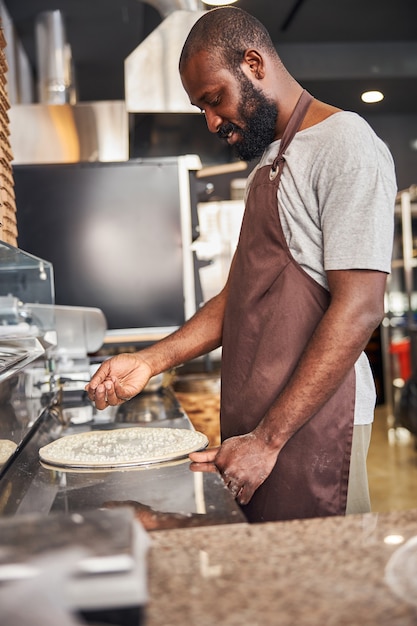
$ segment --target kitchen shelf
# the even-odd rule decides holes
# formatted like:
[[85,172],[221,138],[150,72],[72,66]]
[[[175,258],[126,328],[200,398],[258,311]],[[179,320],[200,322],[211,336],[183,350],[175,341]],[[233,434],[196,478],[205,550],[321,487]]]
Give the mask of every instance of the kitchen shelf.
[[398,424],[399,406],[404,386],[413,372],[417,372],[417,225],[417,184],[397,193],[394,217],[394,240],[391,273],[388,279],[385,300],[385,315],[381,328],[381,338],[383,350],[384,389],[385,403],[392,414],[394,424]]
[[[392,269],[404,268],[405,264],[404,260],[402,259],[393,259],[391,265]],[[409,260],[409,262],[410,266],[414,268],[417,267],[417,258],[413,257],[413,258]]]

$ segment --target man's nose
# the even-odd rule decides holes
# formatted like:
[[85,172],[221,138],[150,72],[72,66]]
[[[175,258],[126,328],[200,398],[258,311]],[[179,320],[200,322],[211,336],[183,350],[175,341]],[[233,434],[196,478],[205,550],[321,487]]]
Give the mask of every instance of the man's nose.
[[211,111],[206,109],[205,112],[206,124],[207,122],[208,130],[212,133],[217,133],[217,132],[222,124],[222,118],[218,115],[215,113]]

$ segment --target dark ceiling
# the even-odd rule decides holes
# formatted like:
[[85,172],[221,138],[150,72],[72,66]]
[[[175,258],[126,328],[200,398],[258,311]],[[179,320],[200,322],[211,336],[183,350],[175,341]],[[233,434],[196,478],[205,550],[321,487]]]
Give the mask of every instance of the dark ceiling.
[[[417,0],[239,0],[236,5],[256,16],[267,26],[282,58],[296,78],[317,97],[342,107],[362,113],[413,114],[417,113]],[[61,10],[65,17],[68,40],[71,44],[80,101],[124,98],[124,59],[162,21],[159,12],[147,3],[139,0],[3,0],[6,6],[36,74],[34,35],[34,20],[39,13],[46,10]],[[360,100],[360,92],[377,87],[385,93],[384,101],[373,105],[363,105]]]

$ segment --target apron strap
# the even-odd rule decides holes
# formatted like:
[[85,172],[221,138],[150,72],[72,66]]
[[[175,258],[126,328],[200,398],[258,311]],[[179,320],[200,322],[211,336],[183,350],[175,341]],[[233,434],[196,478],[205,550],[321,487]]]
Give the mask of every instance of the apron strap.
[[301,125],[301,124],[312,101],[313,97],[310,93],[305,90],[303,90],[287,124],[281,139],[279,151],[277,157],[274,159],[269,176],[270,180],[274,180],[281,173],[285,160],[284,154]]

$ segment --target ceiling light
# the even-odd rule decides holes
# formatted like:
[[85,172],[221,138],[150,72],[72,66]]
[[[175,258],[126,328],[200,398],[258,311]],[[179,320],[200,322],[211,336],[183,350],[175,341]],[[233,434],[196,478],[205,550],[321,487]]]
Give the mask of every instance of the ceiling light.
[[382,92],[378,91],[367,91],[363,93],[362,92],[361,98],[363,102],[368,103],[374,103],[379,102],[384,98],[384,94]]
[[232,4],[238,0],[202,0],[204,4],[211,6],[219,6],[228,5]]

